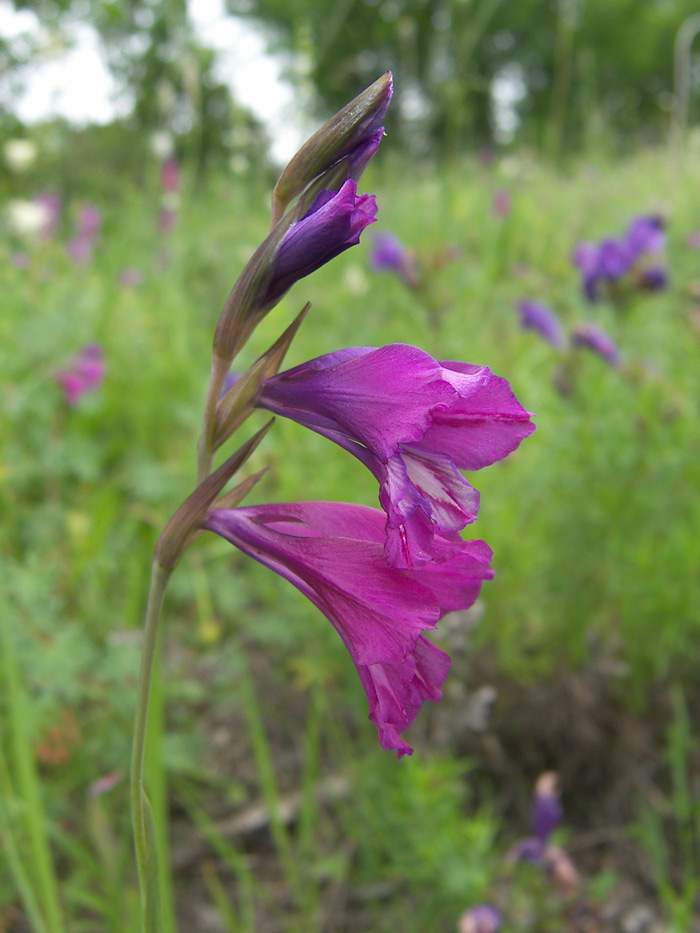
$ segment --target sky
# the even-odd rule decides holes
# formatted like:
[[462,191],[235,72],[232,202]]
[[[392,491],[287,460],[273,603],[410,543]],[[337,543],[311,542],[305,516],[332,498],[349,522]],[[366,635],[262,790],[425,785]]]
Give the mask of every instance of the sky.
[[[308,128],[295,102],[291,86],[283,80],[281,63],[266,52],[264,39],[248,22],[226,15],[222,0],[188,0],[190,18],[201,42],[217,52],[216,76],[231,88],[236,100],[253,111],[269,129],[274,127],[272,157],[280,163],[288,159],[300,145]],[[101,55],[99,37],[89,24],[75,24],[69,33],[70,47],[49,49],[41,60],[32,64],[18,74],[0,77],[0,101],[8,100],[12,81],[23,87],[14,107],[22,122],[30,123],[58,115],[80,124],[92,122],[106,123],[129,112],[130,101],[119,93]],[[21,44],[23,33],[41,37],[43,31],[36,15],[29,11],[16,12],[8,0],[0,0],[0,34]]]

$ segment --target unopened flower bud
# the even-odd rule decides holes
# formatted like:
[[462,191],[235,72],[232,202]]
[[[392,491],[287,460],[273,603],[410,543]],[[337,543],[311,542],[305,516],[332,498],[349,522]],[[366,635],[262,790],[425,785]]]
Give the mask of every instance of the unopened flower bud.
[[384,130],[383,123],[393,92],[392,72],[387,72],[337,113],[313,134],[290,161],[280,177],[273,193],[273,225],[277,221],[294,198],[303,192],[310,183],[341,160],[347,157],[350,162],[349,171],[346,177],[357,180],[369,160],[375,153]]

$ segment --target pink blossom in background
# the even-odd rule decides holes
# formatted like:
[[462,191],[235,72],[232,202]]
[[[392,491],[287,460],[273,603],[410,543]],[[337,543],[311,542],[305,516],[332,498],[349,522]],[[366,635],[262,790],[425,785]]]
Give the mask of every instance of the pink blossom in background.
[[46,217],[41,233],[42,237],[46,239],[52,239],[57,233],[60,220],[62,203],[60,197],[56,194],[52,192],[44,192],[36,197],[36,202],[44,209]]
[[492,201],[492,211],[494,216],[499,219],[504,219],[509,216],[512,207],[511,196],[509,191],[505,189],[499,189],[493,194]]
[[700,249],[700,230],[696,230],[688,233],[686,237],[686,245],[694,249]]
[[143,276],[140,270],[136,267],[125,267],[121,272],[118,280],[120,285],[131,287],[140,285],[143,280]]
[[168,193],[178,193],[180,186],[180,176],[179,165],[177,159],[173,157],[163,161],[161,172],[161,182],[163,190]]
[[398,758],[413,751],[399,736],[414,720],[426,699],[438,703],[450,663],[448,656],[423,636],[448,612],[466,609],[476,601],[483,582],[492,578],[491,549],[482,541],[463,541],[458,535],[436,539],[433,562],[417,571],[389,567],[384,553],[385,517],[381,511],[353,504],[333,502],[299,502],[212,511],[202,527],[218,534],[290,582],[330,620],[349,651],[369,701],[370,719],[377,727],[382,748],[397,750]]
[[175,227],[177,219],[177,210],[170,208],[162,208],[159,215],[158,230],[163,234],[170,233]]
[[87,265],[92,258],[93,252],[101,226],[101,215],[99,209],[94,204],[85,204],[80,209],[76,226],[76,234],[68,245],[68,251],[71,258],[77,265]]
[[95,240],[100,230],[102,221],[99,209],[93,204],[87,203],[82,206],[78,216],[76,235],[89,238]]
[[77,405],[85,394],[98,388],[104,380],[106,369],[103,352],[100,346],[96,344],[88,344],[71,360],[67,369],[56,373],[53,378],[63,386],[66,400],[71,407]]

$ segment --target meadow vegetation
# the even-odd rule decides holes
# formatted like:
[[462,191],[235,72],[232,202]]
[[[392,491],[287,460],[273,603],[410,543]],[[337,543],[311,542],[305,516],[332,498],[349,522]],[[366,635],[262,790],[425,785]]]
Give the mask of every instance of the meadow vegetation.
[[[508,379],[537,422],[537,432],[507,460],[470,478],[484,496],[476,534],[492,544],[497,575],[467,617],[444,620],[435,641],[454,656],[444,700],[411,727],[415,756],[399,761],[379,748],[355,671],[331,626],[287,583],[207,534],[184,558],[168,593],[147,766],[154,808],[170,817],[161,882],[171,897],[162,930],[289,931],[454,931],[461,911],[488,900],[499,907],[512,931],[618,930],[630,911],[648,909],[659,930],[700,930],[697,898],[700,834],[697,804],[697,646],[700,633],[700,256],[694,232],[700,228],[700,153],[690,147],[681,161],[664,150],[643,151],[623,161],[577,158],[556,172],[525,152],[490,161],[466,158],[441,166],[405,164],[385,150],[360,185],[378,196],[379,221],[354,248],[294,287],[257,330],[240,357],[241,369],[267,348],[308,299],[313,306],[286,360],[289,367],[342,346],[411,342],[439,358],[486,364]],[[153,546],[164,523],[192,487],[212,336],[223,302],[247,258],[265,234],[269,178],[218,173],[202,182],[186,162],[175,228],[160,232],[158,166],[142,184],[120,181],[118,197],[96,202],[104,221],[90,261],[77,266],[65,252],[71,224],[85,195],[72,189],[56,235],[26,243],[6,229],[0,242],[4,281],[0,330],[2,559],[0,563],[0,838],[6,857],[0,866],[0,929],[16,932],[119,933],[137,929],[137,890],[128,813],[128,768],[141,630]],[[278,421],[249,464],[250,472],[271,467],[250,502],[335,499],[375,505],[377,484],[344,452],[291,422]],[[625,306],[586,302],[570,257],[577,242],[616,233],[638,214],[660,214],[667,220],[667,289],[631,295]],[[508,862],[510,847],[528,833],[532,783],[546,769],[560,773],[565,819],[556,837],[580,872],[577,885],[557,887],[538,866]],[[621,349],[617,368],[586,349],[559,351],[519,325],[516,303],[527,296],[548,303],[568,329],[589,321],[603,327]],[[430,295],[368,266],[373,233],[393,231],[431,272]],[[55,376],[89,342],[102,346],[107,371],[103,384],[70,407]],[[504,217],[494,210],[494,196],[505,189],[511,200]]]

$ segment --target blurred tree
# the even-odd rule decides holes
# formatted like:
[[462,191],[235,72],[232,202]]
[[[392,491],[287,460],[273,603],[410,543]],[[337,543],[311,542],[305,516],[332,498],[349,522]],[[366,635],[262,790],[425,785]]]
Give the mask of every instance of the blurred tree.
[[47,28],[59,33],[75,22],[89,22],[99,33],[109,67],[135,102],[129,125],[139,131],[164,131],[176,138],[178,151],[195,159],[203,169],[210,162],[239,156],[256,165],[264,164],[267,142],[261,125],[250,112],[233,101],[229,88],[215,76],[215,53],[198,42],[188,18],[187,0],[68,0],[14,0],[15,8],[31,10]]
[[231,12],[256,19],[268,29],[272,47],[292,53],[291,77],[314,85],[325,110],[335,109],[386,68],[395,70],[398,96],[390,118],[402,124],[400,137],[419,149],[437,145],[443,152],[508,138],[520,124],[520,139],[546,148],[555,156],[563,146],[575,148],[589,141],[591,127],[602,126],[620,140],[639,130],[656,132],[665,127],[671,102],[673,39],[683,19],[695,11],[695,0],[530,0],[508,3],[503,0],[335,0],[227,0]]

